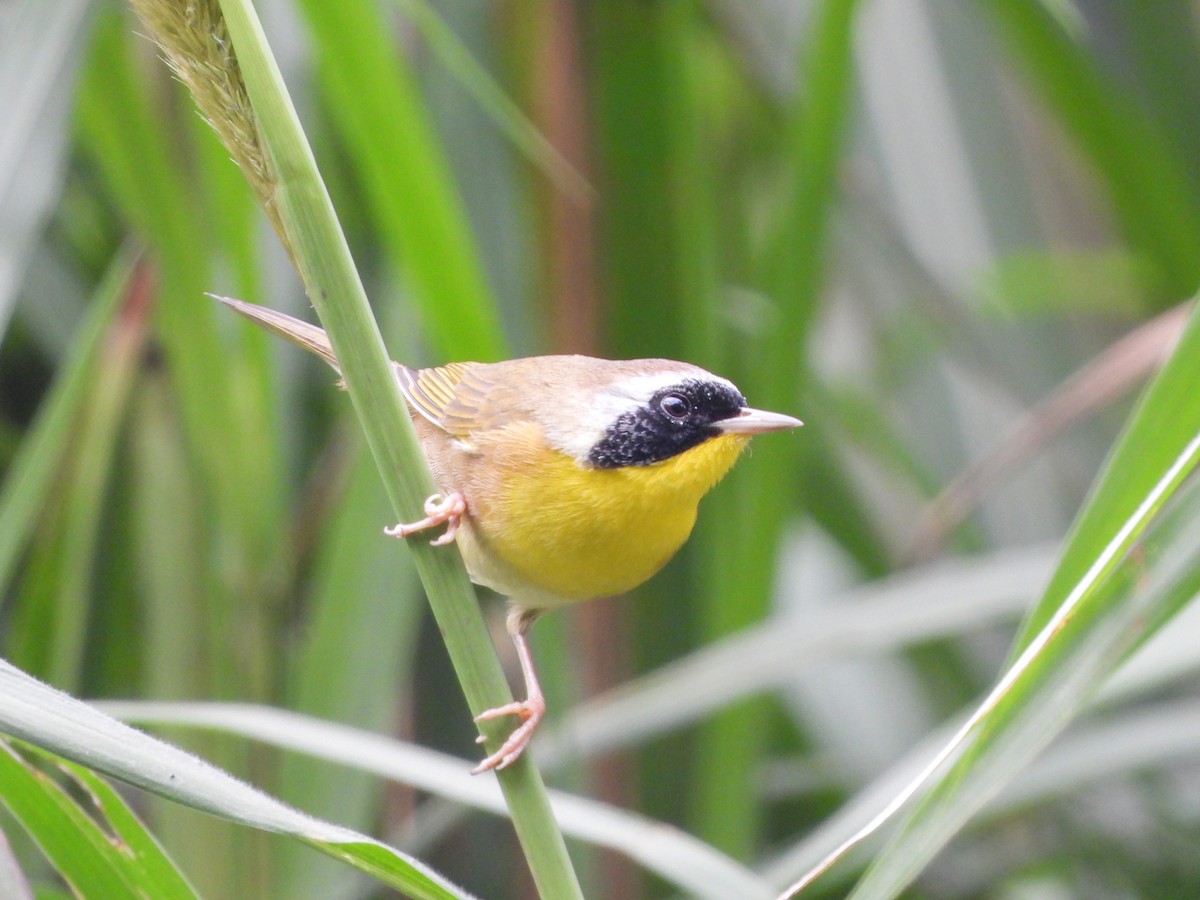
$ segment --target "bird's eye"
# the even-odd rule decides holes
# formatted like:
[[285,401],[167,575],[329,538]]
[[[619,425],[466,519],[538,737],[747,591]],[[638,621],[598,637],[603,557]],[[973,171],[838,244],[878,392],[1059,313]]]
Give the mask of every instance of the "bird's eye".
[[660,407],[667,416],[673,419],[682,419],[686,417],[691,410],[691,404],[686,398],[678,394],[669,394],[660,401]]

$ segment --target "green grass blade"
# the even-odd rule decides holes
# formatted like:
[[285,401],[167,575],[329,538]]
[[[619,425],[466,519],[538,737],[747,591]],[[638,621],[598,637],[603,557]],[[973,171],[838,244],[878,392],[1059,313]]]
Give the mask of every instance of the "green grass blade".
[[144,639],[143,684],[152,697],[224,696],[229,690],[229,676],[211,671],[209,660],[220,657],[214,642],[228,635],[206,635],[208,621],[225,622],[225,612],[214,615],[202,550],[202,523],[196,513],[200,507],[188,466],[186,450],[172,408],[174,400],[163,378],[150,376],[142,384],[135,404],[130,442],[134,472],[131,488],[132,540],[139,561],[138,572],[140,630]]
[[1047,548],[1039,547],[926,566],[863,585],[826,600],[820,610],[803,615],[778,615],[717,641],[577,708],[555,733],[567,748],[585,747],[588,753],[606,753],[687,727],[731,703],[782,688],[808,670],[875,653],[892,653],[1017,619],[1044,583],[1053,562]]
[[[1200,392],[1195,389],[1200,380],[1200,315],[1194,309],[1188,325],[1172,355],[1147,392],[1097,478],[1086,505],[1077,518],[1065,543],[1060,562],[1041,600],[1030,613],[1015,644],[1014,655],[1027,646],[1063,604],[1074,587],[1081,582],[1102,551],[1139,508],[1150,490],[1200,428]],[[1128,535],[1122,552],[1136,541],[1140,532],[1136,530]]]
[[1131,243],[1162,268],[1164,296],[1174,298],[1193,292],[1200,277],[1200,198],[1191,177],[1152,121],[1102,77],[1097,67],[1041,3],[1027,3],[1020,0],[988,0],[983,5],[991,12],[1028,70],[1033,90],[1039,93],[1103,175],[1119,220]]
[[[557,55],[578,54],[582,74],[587,78],[585,95],[570,98],[587,126],[603,213],[594,218],[597,237],[595,285],[588,287],[599,298],[592,327],[574,320],[569,299],[578,293],[565,278],[560,292],[565,309],[559,328],[571,339],[585,341],[616,357],[673,357],[708,364],[723,374],[724,331],[712,322],[721,301],[715,275],[705,242],[718,223],[705,219],[702,181],[693,194],[686,180],[695,165],[712,165],[712,158],[694,159],[684,104],[699,104],[698,71],[685,69],[678,44],[700,34],[699,3],[649,4],[627,0],[579,6],[579,47],[554,48]],[[605,640],[616,648],[628,640],[633,649],[609,651],[596,641],[592,653],[606,660],[625,657],[640,666],[658,665],[709,629],[680,627],[680,593],[687,592],[694,608],[722,607],[720,589],[702,575],[690,584],[679,560],[639,590],[627,624],[607,627]],[[693,815],[693,778],[676,753],[643,753],[640,758],[643,808],[662,817],[678,816],[683,805],[688,828],[710,842],[718,831],[736,830],[739,836],[755,832],[756,818],[739,815],[745,807],[739,802],[718,820]],[[710,533],[726,483],[702,504],[698,540]],[[539,24],[543,41],[573,41]],[[735,856],[745,842],[731,840],[719,846]],[[558,235],[547,243],[569,250],[571,242]],[[753,735],[746,734],[743,746],[758,747]],[[592,241],[582,229],[573,240]],[[733,551],[721,561],[737,560]],[[552,96],[566,94],[564,84]]]
[[[181,725],[236,734],[411,785],[420,790],[493,813],[504,814],[503,800],[491,784],[468,776],[460,759],[376,734],[282,710],[244,704],[130,702],[102,702],[102,708],[129,721],[163,725]],[[653,820],[582,797],[556,792],[551,797],[567,835],[623,853],[692,896],[749,898],[768,895],[766,884],[742,865],[692,837]]]
[[984,797],[1058,732],[1130,649],[1176,612],[1193,573],[1180,561],[1154,590],[1135,591],[1129,583],[1143,567],[1139,560],[1145,534],[1200,461],[1200,341],[1200,316],[1195,313],[1170,359],[1146,393],[1113,452],[1069,540],[1050,583],[1018,644],[1019,654],[990,695],[923,772],[870,823],[801,880],[804,885],[888,819],[920,789],[931,791],[890,850],[878,859],[863,886],[864,896],[877,896],[878,884],[902,885],[947,839]]
[[[213,589],[214,574],[203,538],[205,517],[193,465],[178,417],[177,402],[164,371],[145,372],[131,411],[129,436],[130,466],[128,481],[131,556],[136,562],[133,622],[108,633],[123,646],[130,644],[130,632],[137,631],[139,675],[135,689],[157,697],[246,697],[246,681],[240,670],[222,662],[230,656],[230,622],[241,621],[240,610],[229,606],[224,593]],[[269,843],[258,836],[250,841],[216,818],[198,816],[179,805],[163,801],[153,804],[154,829],[205,896],[219,893],[222,882],[242,886],[251,892],[261,890],[254,878],[256,861]],[[219,765],[232,768],[245,764],[245,754],[218,741],[198,739],[183,746]],[[220,868],[211,864],[214,858],[222,861]]]
[[[1193,482],[1146,532],[1134,551],[1125,555],[1090,592],[1089,602],[1109,608],[1102,617],[1067,604],[1003,678],[999,686],[957,735],[970,742],[961,758],[940,770],[929,793],[905,822],[897,836],[875,859],[851,896],[858,898],[896,897],[993,794],[1018,775],[1051,740],[1060,733],[1139,642],[1200,592],[1200,494]],[[1182,484],[1183,473],[1200,463],[1200,434],[1157,487],[1165,498]],[[963,745],[956,738],[936,757],[944,762],[946,751]]]
[[489,361],[504,357],[504,342],[462,203],[425,111],[410,67],[396,52],[377,4],[364,0],[330,3],[319,0],[301,0],[299,4],[312,28],[314,47],[333,115],[357,163],[378,225],[390,250],[395,253],[413,287],[413,298],[433,345],[451,358]]
[[[197,895],[159,843],[110,784],[84,767],[61,760],[53,760],[87,796],[93,811],[109,830],[121,855],[128,858],[127,864],[139,874],[144,884],[143,892],[155,898],[192,897]],[[36,752],[49,765],[53,759],[47,754]]]
[[[854,0],[827,0],[816,7],[798,57],[804,103],[791,113],[788,149],[792,155],[796,182],[779,215],[779,226],[771,237],[759,281],[774,305],[751,365],[742,365],[731,374],[754,405],[795,413],[808,366],[804,350],[825,281],[826,237],[836,198],[837,176],[851,104],[853,29],[858,3]],[[797,477],[797,448],[810,438],[801,433],[793,440],[759,441],[752,461],[730,474],[729,502],[720,517],[725,526],[723,551],[715,556],[713,579],[721,586],[712,592],[705,623],[710,639],[727,634],[762,618],[767,613],[779,538],[792,507]],[[763,708],[744,707],[723,713],[706,728],[697,749],[699,776],[696,803],[703,818],[713,824],[718,845],[748,853],[755,843],[742,824],[752,819],[752,804],[739,774],[749,769],[759,751],[747,737],[765,729]]]
[[240,514],[247,497],[257,492],[245,489],[226,460],[227,447],[245,444],[229,430],[237,420],[227,408],[229,374],[222,364],[226,355],[216,331],[216,312],[201,294],[210,287],[202,218],[182,172],[173,166],[171,145],[135,65],[124,17],[109,12],[98,17],[91,61],[81,78],[77,114],[84,150],[94,160],[120,211],[155,252],[161,267],[156,314],[157,326],[180,398],[180,411],[226,525],[233,529],[245,528],[255,519]]
[[50,681],[65,686],[79,685],[84,665],[92,597],[91,578],[105,525],[104,503],[130,395],[146,336],[146,285],[142,283],[131,290],[128,301],[107,337],[94,382],[74,438],[76,442],[69,460],[69,494],[62,508],[62,531],[60,553],[56,559],[58,590],[55,599],[55,629],[48,669]]
[[22,553],[44,508],[52,486],[59,473],[63,454],[67,451],[74,423],[81,414],[81,406],[94,379],[103,339],[119,304],[126,293],[132,269],[130,259],[123,254],[114,261],[77,331],[66,358],[68,362],[59,372],[16,456],[11,463],[0,491],[0,595],[7,594]]
[[103,815],[111,813],[117,820],[104,819],[115,834],[111,834],[70,796],[66,789],[23,758],[6,742],[0,742],[0,801],[6,805],[78,895],[116,898],[188,898],[197,896],[117,796],[94,780],[87,787],[98,787],[104,794],[97,811]]
[[556,186],[577,202],[586,201],[592,193],[587,181],[545,137],[479,63],[427,0],[393,0],[412,21],[439,60],[475,100],[480,108],[518,151],[548,176]]
[[[237,57],[237,79],[243,78],[274,183],[270,201],[305,285],[341,364],[346,385],[397,516],[407,519],[422,508],[423,500],[436,490],[425,461],[332,205],[252,6],[244,0],[226,0],[220,5]],[[459,554],[418,542],[410,546],[471,709],[477,713],[511,698]],[[536,770],[527,756],[498,775],[513,812],[513,821],[539,890],[553,897],[579,896],[579,887]],[[457,322],[479,313],[471,268],[454,268],[439,260],[439,265],[470,280],[441,299]],[[501,721],[483,729],[491,747],[512,725]],[[172,7],[141,4],[152,15],[173,15]],[[496,334],[474,319],[480,341]],[[449,203],[431,211],[445,225]],[[369,46],[381,36],[370,32],[362,36]],[[384,118],[398,118],[396,110],[383,110]],[[427,148],[409,147],[415,155],[427,152]],[[356,47],[343,62],[364,51]],[[223,113],[216,108],[205,111],[214,117]],[[419,155],[412,162],[418,169],[424,158]],[[433,182],[413,186],[426,191]],[[430,259],[415,252],[412,259]]]
[[0,730],[86,767],[124,781],[184,805],[261,830],[292,836],[375,875],[386,883],[420,898],[458,898],[466,895],[419,862],[356,832],[309,817],[266,795],[192,755],[114,720],[88,705],[41,683],[0,659]]
[[[392,732],[399,713],[411,700],[411,680],[422,611],[415,571],[397,567],[393,548],[386,541],[367,538],[391,514],[387,498],[380,492],[378,474],[365,449],[360,446],[344,451],[352,456],[348,487],[328,526],[322,530],[308,597],[309,617],[303,640],[297,650],[288,687],[287,705],[296,711],[377,732]],[[351,827],[368,829],[380,813],[383,795],[377,780],[357,772],[331,768],[303,757],[288,755],[281,761],[277,782],[279,795],[288,802]],[[327,864],[295,845],[282,846],[280,860],[281,894],[334,896],[338,891],[332,880],[353,874]]]
[[119,434],[146,331],[148,288],[145,277],[131,280],[122,311],[104,333],[89,374],[86,392],[75,404],[77,417],[59,437],[63,442],[60,450],[49,449],[56,462],[54,502],[43,520],[43,532],[34,548],[23,585],[21,601],[15,606],[9,653],[61,685],[78,686],[82,675],[94,595],[91,582],[104,523],[104,504]]
[[[203,482],[203,528],[194,552],[214,562],[205,585],[211,604],[206,616],[214,630],[239,631],[241,648],[226,640],[213,645],[212,671],[221,672],[245,695],[266,698],[274,680],[269,668],[276,554],[279,537],[281,467],[255,413],[262,409],[261,385],[234,365],[217,329],[217,312],[204,296],[216,256],[210,253],[208,210],[191,180],[197,173],[176,164],[188,150],[179,139],[195,130],[165,128],[158,97],[140,69],[137,50],[145,47],[145,38],[133,36],[127,11],[116,6],[97,15],[90,60],[80,80],[77,114],[82,154],[91,164],[121,219],[147,243],[147,258],[154,271],[154,332],[169,371],[175,409],[182,423],[192,463]],[[237,448],[239,465],[230,465],[230,448]],[[212,153],[196,161],[214,162]]]

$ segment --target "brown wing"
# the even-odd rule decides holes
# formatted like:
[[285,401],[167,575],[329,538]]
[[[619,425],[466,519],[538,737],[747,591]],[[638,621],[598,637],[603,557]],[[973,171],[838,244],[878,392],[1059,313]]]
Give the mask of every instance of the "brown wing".
[[426,419],[451,434],[460,436],[501,427],[521,415],[528,396],[510,386],[514,383],[513,375],[502,370],[525,361],[512,361],[498,364],[452,363],[444,366],[415,370],[396,363],[397,377],[403,394],[411,405]]

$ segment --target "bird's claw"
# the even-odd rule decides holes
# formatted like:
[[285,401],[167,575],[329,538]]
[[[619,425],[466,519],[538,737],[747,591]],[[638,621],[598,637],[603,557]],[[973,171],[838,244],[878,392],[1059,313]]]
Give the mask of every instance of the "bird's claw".
[[445,524],[447,529],[442,535],[430,541],[433,546],[442,546],[451,543],[455,540],[462,518],[466,513],[467,508],[463,496],[456,491],[445,495],[438,493],[427,498],[424,504],[425,518],[411,523],[401,523],[384,529],[384,533],[389,536],[403,539],[417,532]]
[[[487,710],[474,718],[475,722],[487,721],[504,716],[515,715],[524,721],[513,731],[498,750],[483,760],[473,769],[471,774],[476,775],[487,771],[504,769],[518,759],[531,741],[545,711],[545,701],[540,695]],[[482,735],[475,741],[482,744],[485,739]]]

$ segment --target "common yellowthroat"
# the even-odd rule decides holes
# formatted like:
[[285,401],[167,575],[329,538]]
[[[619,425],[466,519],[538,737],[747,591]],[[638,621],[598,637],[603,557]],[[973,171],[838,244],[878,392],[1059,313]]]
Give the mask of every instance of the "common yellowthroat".
[[[579,356],[541,356],[488,364],[467,362],[420,370],[391,363],[440,493],[425,501],[425,519],[384,529],[397,538],[445,525],[434,545],[457,542],[472,580],[510,598],[507,628],[515,646],[525,680],[526,699],[483,712],[475,721],[513,715],[522,721],[498,750],[482,761],[473,773],[507,767],[523,753],[546,708],[525,637],[539,614],[573,602],[626,592],[650,578],[673,556],[691,532],[701,497],[729,470],[752,435],[797,427],[803,423],[791,416],[751,409],[734,384],[691,364],[660,359],[616,361]],[[242,315],[317,354],[341,374],[325,331],[291,316],[229,298],[216,297]]]

